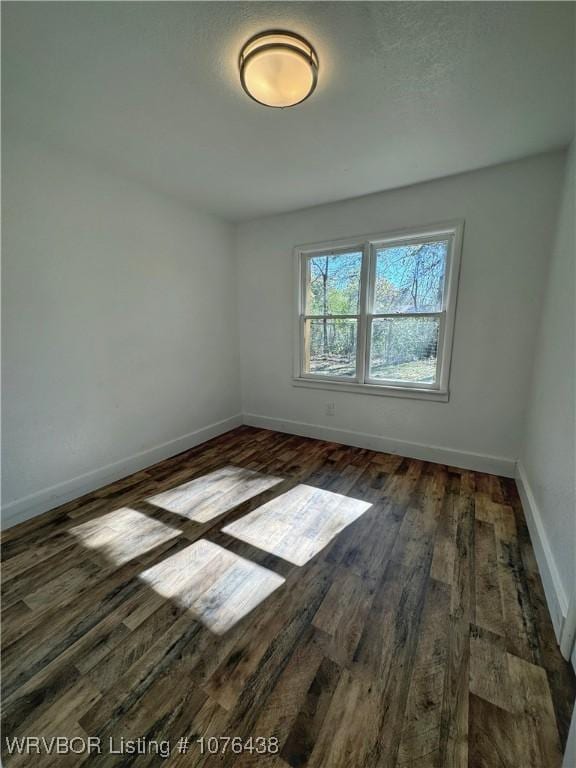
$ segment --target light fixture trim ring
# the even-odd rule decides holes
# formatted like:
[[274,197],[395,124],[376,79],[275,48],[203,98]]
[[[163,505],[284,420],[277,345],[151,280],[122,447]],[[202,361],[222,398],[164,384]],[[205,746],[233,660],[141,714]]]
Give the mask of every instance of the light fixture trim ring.
[[[302,103],[311,96],[317,87],[319,63],[317,54],[314,48],[307,39],[296,33],[285,30],[274,29],[259,33],[250,38],[242,47],[239,57],[240,80],[243,89],[250,98],[257,103],[272,109],[287,109]],[[259,100],[251,93],[246,84],[244,74],[247,63],[256,55],[271,49],[284,49],[296,54],[309,64],[312,76],[312,81],[310,89],[302,99],[289,105],[272,105]],[[307,51],[296,45],[292,45],[287,41],[265,43],[246,52],[259,39],[278,36],[286,37],[297,40],[306,47]]]

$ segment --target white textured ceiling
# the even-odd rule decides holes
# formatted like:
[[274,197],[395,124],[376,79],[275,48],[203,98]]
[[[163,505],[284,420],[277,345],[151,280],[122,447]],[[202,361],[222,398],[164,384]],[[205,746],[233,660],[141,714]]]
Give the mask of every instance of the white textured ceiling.
[[[15,130],[49,142],[233,221],[370,193],[508,160],[567,144],[574,128],[574,4],[549,2],[458,3],[314,2],[3,3],[3,115],[8,134]],[[269,28],[289,28],[311,39],[320,57],[319,88],[308,102],[288,110],[270,110],[249,100],[239,86],[236,61],[240,46],[249,36]]]

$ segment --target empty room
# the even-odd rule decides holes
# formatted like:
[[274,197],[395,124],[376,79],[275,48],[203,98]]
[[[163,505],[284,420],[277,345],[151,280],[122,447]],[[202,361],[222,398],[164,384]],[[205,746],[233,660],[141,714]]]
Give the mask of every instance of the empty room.
[[576,768],[576,305],[575,96],[576,2],[30,2],[2,1],[2,315],[1,764],[6,768],[189,768]]

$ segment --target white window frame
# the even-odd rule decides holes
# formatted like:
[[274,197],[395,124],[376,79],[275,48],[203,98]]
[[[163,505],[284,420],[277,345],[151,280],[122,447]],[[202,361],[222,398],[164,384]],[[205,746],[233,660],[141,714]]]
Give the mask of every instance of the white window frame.
[[[464,223],[463,219],[439,224],[333,241],[297,246],[294,250],[294,262],[296,297],[296,307],[294,331],[294,362],[293,385],[302,387],[441,401],[446,402],[449,398],[449,381]],[[353,378],[307,373],[304,369],[304,330],[306,320],[317,316],[305,314],[309,258],[319,255],[329,255],[353,250],[362,252],[359,310],[358,315],[323,315],[318,317],[340,319],[357,318],[357,376]],[[410,244],[441,239],[448,241],[442,305],[438,312],[416,313],[372,313],[375,286],[376,250],[384,246]],[[386,382],[369,378],[369,348],[373,319],[378,318],[432,316],[440,318],[437,359],[436,381],[430,385],[417,382]]]

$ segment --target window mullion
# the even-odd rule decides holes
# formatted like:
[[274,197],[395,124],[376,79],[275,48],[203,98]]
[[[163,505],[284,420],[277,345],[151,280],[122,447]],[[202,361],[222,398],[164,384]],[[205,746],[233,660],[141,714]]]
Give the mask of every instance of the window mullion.
[[303,315],[303,320],[338,320],[353,319],[357,320],[361,316],[358,314],[328,314],[324,315]]
[[306,322],[306,313],[308,310],[308,295],[310,280],[310,260],[305,256],[300,253],[298,266],[299,272],[299,301],[300,307],[299,330],[298,361],[298,368],[300,376],[304,375],[305,371],[306,349],[306,338],[305,334]]
[[372,315],[373,318],[382,319],[396,319],[426,317],[439,317],[445,314],[445,309],[433,312],[419,312],[397,313],[376,313]]
[[367,242],[362,245],[362,264],[360,286],[360,315],[358,323],[356,372],[357,382],[364,383],[365,377],[367,346],[367,312],[369,285],[370,263],[370,246]]

